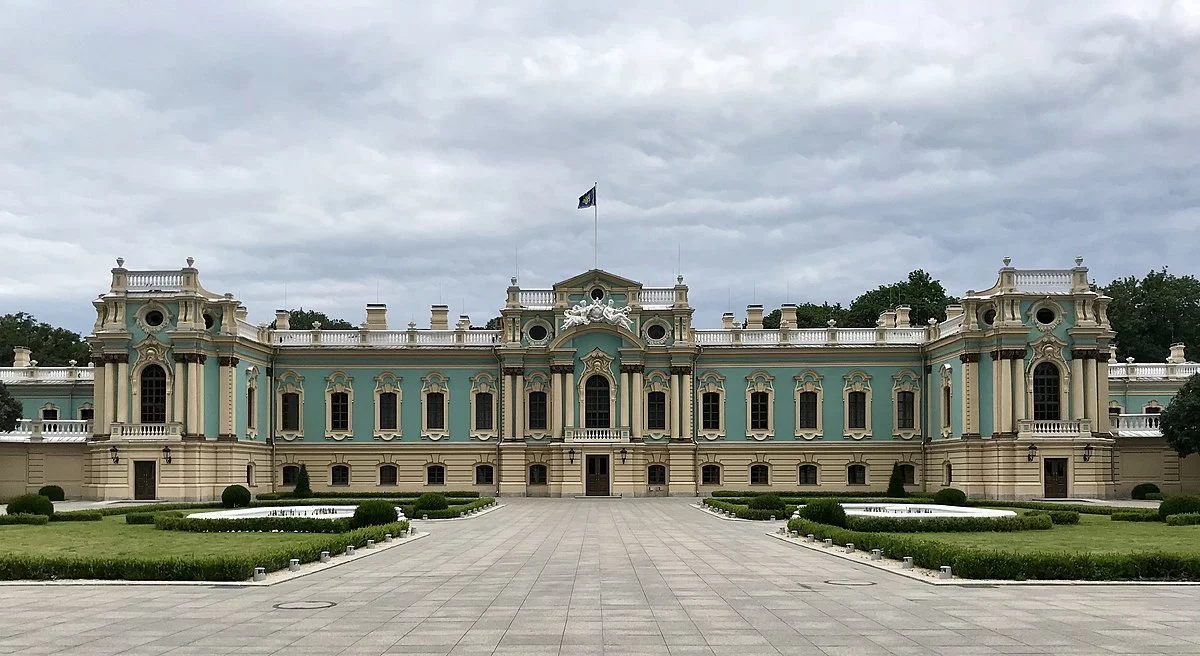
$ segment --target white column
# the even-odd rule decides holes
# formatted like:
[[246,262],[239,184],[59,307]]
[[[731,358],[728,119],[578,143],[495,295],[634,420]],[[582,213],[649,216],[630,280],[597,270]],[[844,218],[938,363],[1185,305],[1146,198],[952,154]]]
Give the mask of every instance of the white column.
[[1001,433],[1013,433],[1016,429],[1014,418],[1012,398],[1013,394],[1013,363],[1017,361],[1003,359],[1005,351],[1001,351],[1001,359],[997,362],[1000,366],[1000,403],[998,417]]
[[1073,354],[1070,365],[1071,377],[1070,402],[1070,416],[1065,418],[1074,419],[1080,419],[1084,417],[1084,361]]
[[630,394],[630,372],[622,370],[620,374],[619,406],[620,408],[620,421],[613,427],[624,426],[632,426],[631,417],[629,408]]
[[1098,351],[1096,363],[1097,393],[1099,407],[1097,413],[1096,423],[1098,432],[1105,433],[1111,430],[1108,412],[1109,396],[1108,363],[1107,359],[1100,359],[1107,357],[1107,351]]
[[202,354],[198,354],[195,366],[196,371],[197,391],[196,405],[197,419],[196,423],[197,429],[196,434],[199,436],[206,436],[205,413],[205,364],[206,356]]
[[515,423],[513,435],[515,439],[523,439],[525,435],[526,419],[525,421],[524,384],[523,373],[515,376],[515,384],[513,389],[514,397],[514,423]]
[[671,439],[678,439],[680,436],[680,415],[680,384],[681,376],[677,374],[673,367],[671,375],[671,404],[669,410],[669,418]]
[[693,434],[693,416],[694,412],[693,395],[693,386],[691,373],[680,378],[682,388],[682,400],[680,411],[682,428],[681,433],[681,437],[690,440]]
[[998,358],[1002,351],[992,351],[992,366],[992,416],[993,420],[992,433],[998,433],[1002,432],[1002,411],[1000,405],[1001,391],[1001,369],[1009,366],[1005,361]]
[[228,360],[222,357],[218,371],[218,381],[219,391],[218,395],[219,405],[218,428],[218,436],[223,437],[233,434],[234,428],[232,398],[232,384],[233,380],[232,367],[225,364]]
[[[1013,399],[1011,404],[1013,420],[1029,419],[1031,411],[1027,404],[1025,369],[1025,361],[1023,356],[1011,360],[1011,387]],[[1014,421],[1013,426],[1015,430],[1017,425]]]
[[567,373],[564,377],[564,392],[565,400],[563,405],[565,413],[564,427],[575,427],[575,416],[574,391],[575,383],[573,373]]
[[562,409],[563,405],[562,400],[562,373],[556,371],[552,373],[551,387],[551,391],[548,410],[550,414],[551,428],[551,436],[554,441],[562,437]]
[[186,362],[178,361],[175,363],[173,393],[173,412],[172,421],[182,423],[187,415],[186,409],[187,391],[187,384],[188,380],[187,376],[188,366]]
[[117,421],[126,424],[129,420],[130,401],[129,403],[129,369],[127,359],[124,359],[116,364],[116,413]]
[[504,389],[502,414],[502,428],[505,439],[513,439],[515,435],[513,428],[513,417],[514,413],[513,398],[513,388],[515,384],[515,377],[504,373],[503,376],[503,385]]
[[1093,430],[1098,430],[1097,414],[1098,410],[1097,403],[1098,399],[1096,359],[1083,360],[1084,378],[1084,409],[1085,417],[1092,419]]
[[107,414],[108,410],[107,399],[111,396],[111,392],[107,386],[107,365],[103,364],[100,357],[93,361],[93,401],[94,415],[92,432],[94,436],[109,435],[108,423],[111,419],[111,415]]
[[645,396],[643,388],[643,371],[640,369],[634,371],[632,378],[632,387],[631,391],[632,401],[632,418],[631,435],[633,439],[642,439],[643,417],[643,408]]

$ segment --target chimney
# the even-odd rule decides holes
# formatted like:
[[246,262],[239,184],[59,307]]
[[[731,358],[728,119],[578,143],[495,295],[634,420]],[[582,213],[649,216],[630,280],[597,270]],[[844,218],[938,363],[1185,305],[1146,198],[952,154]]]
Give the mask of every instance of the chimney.
[[386,304],[376,303],[368,303],[366,307],[366,330],[388,330],[386,312]]
[[901,305],[896,308],[896,326],[903,328],[911,327],[911,318],[910,316],[911,310],[910,306],[905,305]]
[[469,330],[471,325],[471,321],[468,315],[460,315],[457,322],[456,327],[457,330]]
[[236,319],[243,321],[246,321],[248,316],[248,309],[243,305],[240,304],[236,307],[235,314]]
[[746,329],[763,329],[763,306],[760,304],[747,305]]
[[787,321],[790,327],[795,328],[798,323],[798,312],[796,304],[786,303],[781,306],[781,326],[783,321]]
[[31,351],[29,348],[21,346],[16,346],[14,349],[14,360],[13,367],[21,368],[31,366]]
[[290,312],[281,309],[276,311],[276,330],[290,330]]
[[948,305],[946,309],[947,320],[949,320],[963,315],[964,310],[962,305],[958,304]]
[[879,318],[877,321],[877,327],[886,328],[892,328],[896,327],[896,312],[893,310],[889,310],[880,314]]
[[436,330],[449,330],[448,315],[448,305],[438,305],[433,305],[431,309],[431,329]]
[[1187,362],[1185,355],[1185,344],[1181,342],[1170,345],[1170,354],[1167,359],[1167,363],[1174,364],[1179,364]]
[[734,326],[734,314],[731,312],[725,312],[722,316],[723,329],[728,330],[732,330]]

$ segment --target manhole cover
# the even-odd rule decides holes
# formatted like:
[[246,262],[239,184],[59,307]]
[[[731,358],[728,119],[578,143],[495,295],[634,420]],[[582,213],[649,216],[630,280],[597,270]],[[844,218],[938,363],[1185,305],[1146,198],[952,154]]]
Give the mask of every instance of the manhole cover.
[[334,602],[328,601],[297,601],[293,602],[284,602],[273,605],[274,609],[289,610],[314,610],[330,608],[338,605]]
[[870,581],[850,580],[826,580],[825,583],[830,585],[845,586],[870,586],[875,585],[875,582]]

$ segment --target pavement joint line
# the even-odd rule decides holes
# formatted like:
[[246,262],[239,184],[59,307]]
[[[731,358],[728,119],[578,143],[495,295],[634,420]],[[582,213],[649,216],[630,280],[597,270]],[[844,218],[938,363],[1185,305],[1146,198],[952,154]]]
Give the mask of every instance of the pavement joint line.
[[844,545],[836,545],[832,548],[825,548],[821,542],[808,543],[801,538],[794,538],[774,532],[767,532],[768,536],[806,549],[863,565],[929,585],[959,587],[1026,586],[1116,586],[1191,587],[1200,586],[1200,582],[1190,581],[1140,581],[1120,580],[1104,581],[1082,580],[1015,580],[993,579],[941,579],[937,578],[938,572],[914,566],[912,570],[899,569],[901,561],[886,557],[881,561],[871,561],[869,551],[857,550],[852,554],[848,554],[841,550]]

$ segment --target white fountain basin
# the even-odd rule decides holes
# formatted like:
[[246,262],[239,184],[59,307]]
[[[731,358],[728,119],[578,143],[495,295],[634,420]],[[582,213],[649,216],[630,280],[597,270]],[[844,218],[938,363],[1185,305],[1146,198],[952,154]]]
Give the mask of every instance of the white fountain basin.
[[[210,519],[267,518],[302,518],[335,519],[348,518],[352,517],[357,506],[351,505],[316,505],[312,506],[284,506],[244,508],[196,513],[189,514],[188,518]],[[396,507],[398,515],[398,521],[406,519],[400,507]]]
[[1011,517],[1017,515],[1013,511],[968,507],[950,506],[931,504],[873,503],[850,503],[842,505],[847,515],[852,516],[891,517],[906,519],[940,518],[953,517],[973,517],[992,518]]

